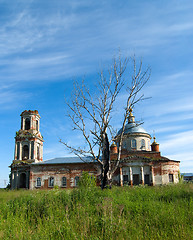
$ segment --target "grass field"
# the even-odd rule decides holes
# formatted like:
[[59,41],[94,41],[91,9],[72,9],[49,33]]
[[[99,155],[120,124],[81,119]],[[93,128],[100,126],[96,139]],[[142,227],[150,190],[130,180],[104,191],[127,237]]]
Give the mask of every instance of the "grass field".
[[89,239],[93,240],[102,239],[184,239],[186,240],[193,239],[193,184],[179,184],[175,185],[156,187],[137,187],[133,188],[127,187],[115,187],[111,190],[102,190],[99,188],[90,188],[86,189],[82,188],[71,190],[31,191],[24,190],[22,191],[12,191],[0,190],[0,239],[84,239]]

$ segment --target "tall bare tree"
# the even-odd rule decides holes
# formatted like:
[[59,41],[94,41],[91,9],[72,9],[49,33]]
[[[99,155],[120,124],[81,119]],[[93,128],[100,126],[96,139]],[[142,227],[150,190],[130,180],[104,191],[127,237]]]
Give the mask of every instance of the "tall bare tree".
[[[92,93],[83,81],[79,85],[78,81],[74,82],[74,89],[70,101],[66,101],[69,110],[68,115],[73,124],[73,130],[77,130],[80,131],[86,143],[86,148],[78,148],[71,146],[66,142],[61,141],[68,149],[83,160],[85,156],[91,156],[93,160],[99,163],[101,167],[101,189],[105,188],[107,185],[111,186],[112,181],[112,177],[119,165],[121,156],[123,137],[125,127],[129,113],[129,110],[135,106],[140,101],[145,99],[141,91],[144,86],[150,78],[150,69],[148,66],[143,72],[142,67],[142,59],[137,66],[135,55],[134,57],[122,59],[121,55],[117,58],[114,58],[111,66],[108,72],[101,71],[97,85],[95,88],[95,94]],[[126,90],[127,94],[124,110],[124,115],[122,125],[122,131],[118,139],[118,150],[117,159],[112,163],[110,160],[110,144],[114,137],[112,133],[113,129],[110,123],[113,113],[113,108],[119,96],[123,90]],[[131,68],[131,72],[127,70]]]

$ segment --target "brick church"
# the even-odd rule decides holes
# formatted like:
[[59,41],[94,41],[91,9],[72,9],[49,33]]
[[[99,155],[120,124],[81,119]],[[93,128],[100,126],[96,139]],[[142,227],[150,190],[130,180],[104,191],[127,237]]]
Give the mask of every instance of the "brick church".
[[[16,133],[15,140],[15,150],[14,159],[10,167],[11,169],[11,189],[17,189],[21,188],[30,189],[51,189],[55,186],[62,188],[71,188],[76,187],[83,171],[87,171],[91,175],[97,176],[96,177],[98,185],[100,184],[100,178],[101,170],[100,165],[96,162],[92,162],[91,157],[84,157],[84,162],[77,157],[72,157],[56,158],[43,161],[43,138],[40,132],[40,116],[37,110],[26,110],[21,113],[21,129]],[[126,185],[134,185],[145,184],[154,186],[171,183],[178,183],[179,167],[179,161],[171,160],[162,156],[159,150],[159,144],[154,140],[151,145],[151,136],[141,126],[137,124],[131,110],[127,121],[129,122],[125,126],[121,160],[119,167],[113,177],[113,184],[121,186]],[[117,148],[119,136],[123,130],[121,128],[115,138],[115,143],[112,144],[110,148],[111,154],[111,161],[115,161],[117,154]]]

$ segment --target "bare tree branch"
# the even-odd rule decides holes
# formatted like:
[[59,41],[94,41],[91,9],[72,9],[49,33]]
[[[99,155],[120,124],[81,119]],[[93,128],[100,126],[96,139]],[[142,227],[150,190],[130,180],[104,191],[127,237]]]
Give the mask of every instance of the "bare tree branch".
[[[139,102],[146,99],[143,94],[140,95],[141,91],[149,79],[151,72],[149,66],[144,72],[142,69],[142,60],[140,60],[138,68],[137,66],[135,57],[122,59],[120,54],[118,58],[114,58],[112,65],[107,73],[105,71],[101,70],[98,83],[96,89],[97,93],[92,95],[83,80],[81,84],[76,81],[74,84],[74,89],[70,101],[65,101],[69,110],[68,115],[72,122],[73,126],[73,130],[77,130],[81,132],[84,139],[88,147],[88,150],[84,150],[80,148],[75,148],[60,140],[68,149],[81,159],[81,156],[85,157],[86,156],[91,155],[93,159],[101,165],[102,169],[102,183],[103,187],[107,184],[107,180],[112,179],[112,176],[118,167],[121,159],[122,146],[125,128],[130,109],[134,107]],[[111,163],[110,158],[110,149],[109,144],[114,138],[112,131],[112,127],[110,123],[112,118],[112,113],[114,105],[124,86],[125,86],[128,93],[124,110],[125,111],[122,126],[122,131],[118,138],[118,151],[117,158],[112,165]],[[128,73],[128,64],[132,64],[133,70],[132,74]]]

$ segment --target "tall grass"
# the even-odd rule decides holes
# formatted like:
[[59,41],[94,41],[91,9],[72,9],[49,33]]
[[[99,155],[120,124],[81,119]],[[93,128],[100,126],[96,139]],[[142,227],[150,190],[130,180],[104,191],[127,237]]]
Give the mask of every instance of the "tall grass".
[[92,239],[92,240],[105,239],[192,239],[193,233],[193,184],[180,184],[175,185],[156,187],[137,187],[133,188],[127,187],[115,187],[111,190],[102,190],[98,188],[81,188],[68,191],[63,190],[39,191],[0,191],[0,239]]

